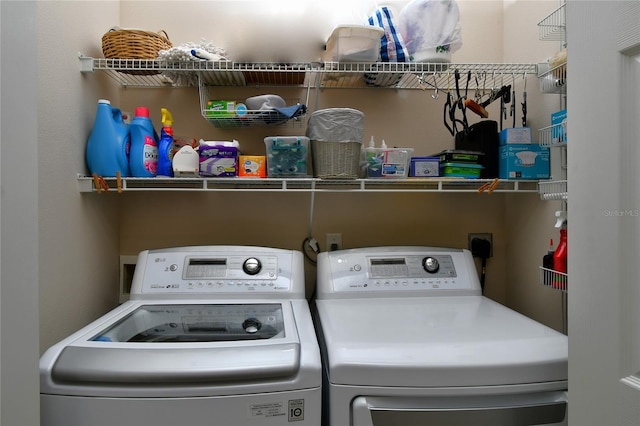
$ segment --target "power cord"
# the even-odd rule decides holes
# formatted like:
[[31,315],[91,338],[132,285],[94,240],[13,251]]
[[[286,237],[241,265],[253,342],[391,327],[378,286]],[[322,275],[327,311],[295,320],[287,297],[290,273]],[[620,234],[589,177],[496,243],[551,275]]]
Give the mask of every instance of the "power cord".
[[[307,260],[313,264],[317,263],[316,257],[319,250],[318,242],[312,237],[306,237],[302,243],[302,252],[304,256]],[[309,254],[310,250],[314,254],[314,258]]]

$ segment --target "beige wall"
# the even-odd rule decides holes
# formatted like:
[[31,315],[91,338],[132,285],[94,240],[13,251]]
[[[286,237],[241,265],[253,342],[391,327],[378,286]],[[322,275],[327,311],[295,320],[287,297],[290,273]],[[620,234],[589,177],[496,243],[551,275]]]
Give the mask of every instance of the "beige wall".
[[[119,89],[99,74],[80,75],[77,65],[77,52],[100,57],[100,36],[112,25],[166,30],[175,45],[205,38],[241,55],[276,55],[261,43],[267,33],[282,37],[271,28],[285,28],[288,41],[292,30],[299,45],[293,53],[314,58],[336,21],[322,8],[338,6],[330,2],[294,2],[303,9],[290,20],[278,16],[277,27],[265,12],[258,21],[246,16],[247,10],[257,10],[256,1],[112,1],[104,2],[40,2],[40,60],[49,65],[39,78],[40,166],[43,171],[40,181],[41,275],[41,346],[42,350],[117,304],[118,254],[134,254],[146,248],[199,244],[254,244],[298,249],[308,232],[310,193],[127,193],[120,196],[77,193],[75,174],[84,172],[84,148],[98,98],[106,97],[125,111],[142,105],[150,107],[155,126],[159,127],[161,106],[173,112],[175,134],[206,139],[238,139],[246,154],[263,154],[263,137],[278,134],[304,134],[305,128],[278,127],[241,130],[219,130],[200,117],[198,89]],[[411,244],[466,247],[468,232],[492,232],[494,239],[494,257],[489,260],[486,295],[559,329],[561,325],[560,309],[547,302],[559,298],[539,285],[537,275],[539,263],[555,230],[548,224],[554,208],[534,194],[430,194],[316,194],[313,233],[323,247],[326,232],[342,232],[345,247]],[[442,123],[443,95],[435,102],[428,92],[405,90],[312,90],[309,105],[312,109],[344,106],[365,111],[365,135],[387,140],[388,145],[414,147],[416,155],[429,155],[455,146]],[[460,5],[464,47],[453,56],[454,62],[540,62],[555,52],[555,45],[538,41],[537,22],[556,7],[557,1],[461,1]],[[530,126],[536,129],[548,125],[548,116],[556,107],[556,98],[538,94],[537,80],[531,76],[528,80]],[[240,99],[271,91],[266,88],[218,89],[215,96]],[[353,10],[341,12],[347,21],[369,4],[355,1]],[[277,90],[284,97],[306,99],[305,90]],[[308,289],[313,285],[314,267],[307,265]],[[242,20],[229,7],[242,3]],[[47,112],[62,109],[69,112],[65,118]],[[77,23],[71,26],[59,27],[63,19]],[[497,117],[496,105],[491,107],[491,118]],[[261,47],[259,53],[246,45]]]

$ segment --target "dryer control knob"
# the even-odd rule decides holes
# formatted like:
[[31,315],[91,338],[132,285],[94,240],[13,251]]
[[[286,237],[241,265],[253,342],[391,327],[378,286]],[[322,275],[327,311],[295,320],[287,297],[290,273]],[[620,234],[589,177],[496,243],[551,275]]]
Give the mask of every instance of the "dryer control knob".
[[249,275],[255,275],[259,273],[262,267],[261,262],[256,258],[249,258],[244,261],[243,267],[243,271]]
[[437,259],[432,257],[427,257],[423,259],[422,264],[425,271],[429,273],[436,273],[439,269],[439,263]]

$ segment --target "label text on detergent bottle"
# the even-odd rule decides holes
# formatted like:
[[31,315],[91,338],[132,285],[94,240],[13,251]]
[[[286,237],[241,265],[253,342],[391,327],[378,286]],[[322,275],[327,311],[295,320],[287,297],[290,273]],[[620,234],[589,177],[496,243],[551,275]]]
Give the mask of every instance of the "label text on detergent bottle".
[[157,172],[158,152],[158,148],[154,139],[147,135],[146,134],[144,139],[143,156],[143,163],[145,168],[148,172],[152,174],[156,174]]

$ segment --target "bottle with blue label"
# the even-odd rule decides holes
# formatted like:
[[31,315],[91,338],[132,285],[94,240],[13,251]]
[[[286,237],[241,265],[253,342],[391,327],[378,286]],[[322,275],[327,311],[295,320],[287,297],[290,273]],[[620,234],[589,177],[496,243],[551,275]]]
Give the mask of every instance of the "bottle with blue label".
[[162,117],[161,119],[163,126],[161,130],[160,140],[158,150],[158,159],[157,176],[170,177],[174,176],[172,163],[173,153],[173,127],[172,129],[173,119],[172,114],[165,108],[161,108],[161,113]]
[[130,126],[131,144],[129,163],[131,175],[135,177],[155,177],[157,174],[158,160],[158,148],[159,138],[154,128],[151,120],[149,116],[149,109],[145,107],[136,107],[135,114]]
[[90,173],[103,177],[115,177],[119,172],[122,177],[130,176],[129,160],[130,142],[129,126],[124,123],[121,110],[112,107],[109,100],[99,99],[93,128],[87,142],[86,153],[86,160]]

